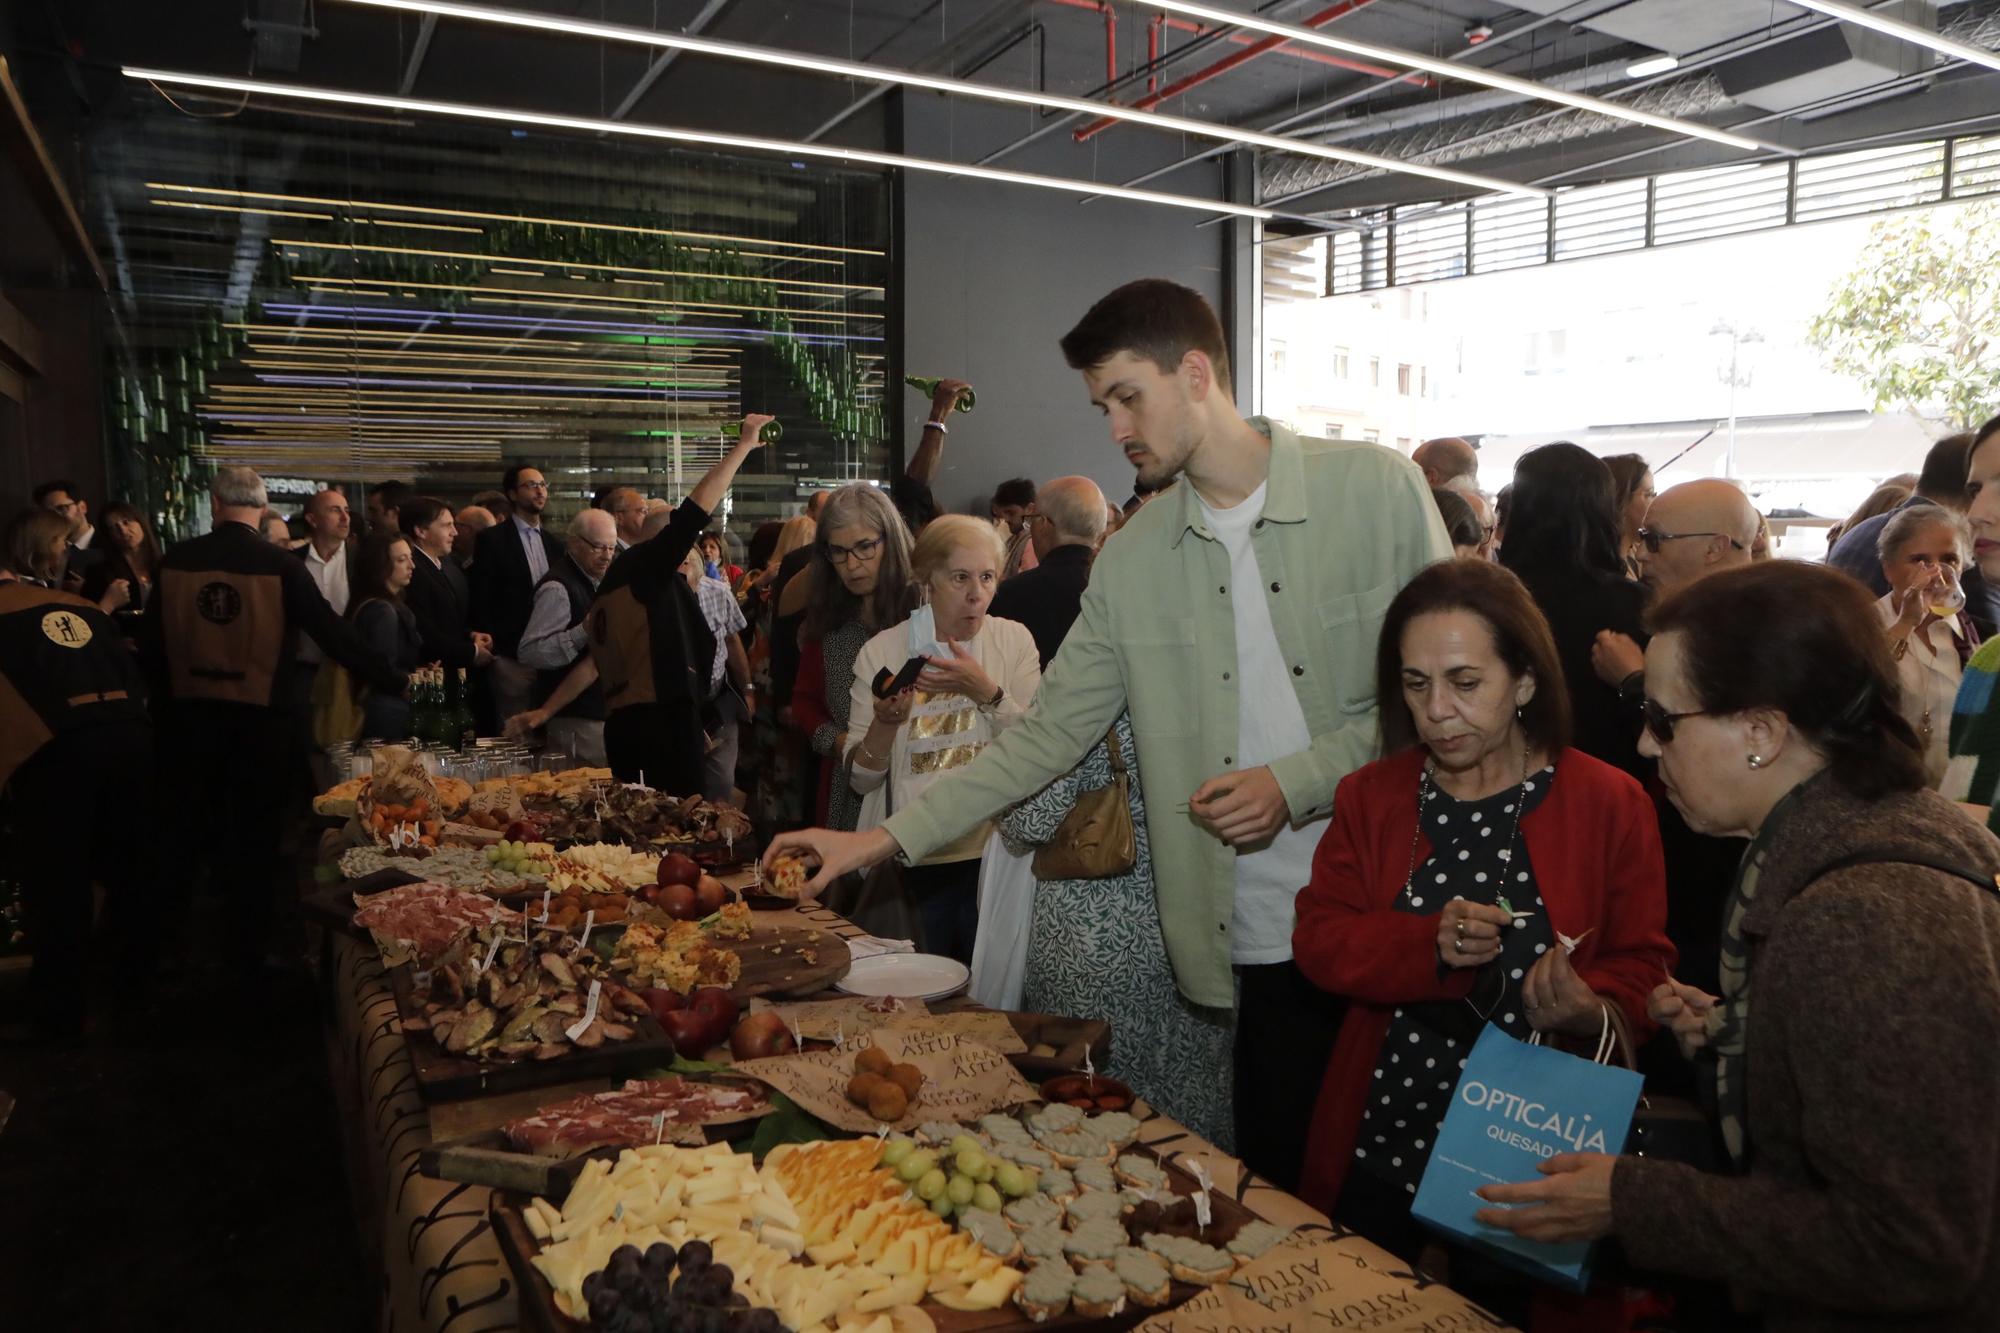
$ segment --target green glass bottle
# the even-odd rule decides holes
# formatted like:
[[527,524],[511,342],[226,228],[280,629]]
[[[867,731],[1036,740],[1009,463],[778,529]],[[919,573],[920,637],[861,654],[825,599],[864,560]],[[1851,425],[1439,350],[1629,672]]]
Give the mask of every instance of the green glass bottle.
[[456,697],[451,710],[452,728],[457,748],[463,752],[471,752],[476,748],[478,739],[476,719],[470,700],[465,668],[456,668]]
[[[763,426],[760,438],[767,445],[776,443],[783,437],[783,423],[774,419]],[[740,423],[730,423],[723,428],[724,438],[740,438],[741,428]]]
[[[941,378],[906,375],[903,382],[928,396],[935,396]],[[956,411],[960,413],[970,413],[976,405],[976,394],[970,387],[959,394],[955,404]]]

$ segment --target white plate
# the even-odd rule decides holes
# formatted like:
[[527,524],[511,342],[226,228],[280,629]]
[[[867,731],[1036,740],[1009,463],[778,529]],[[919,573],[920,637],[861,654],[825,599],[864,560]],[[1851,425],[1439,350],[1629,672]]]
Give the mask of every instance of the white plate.
[[961,990],[969,980],[969,969],[963,964],[947,957],[927,954],[884,954],[855,961],[845,976],[835,983],[835,989],[852,995],[885,996],[928,1001],[947,997]]

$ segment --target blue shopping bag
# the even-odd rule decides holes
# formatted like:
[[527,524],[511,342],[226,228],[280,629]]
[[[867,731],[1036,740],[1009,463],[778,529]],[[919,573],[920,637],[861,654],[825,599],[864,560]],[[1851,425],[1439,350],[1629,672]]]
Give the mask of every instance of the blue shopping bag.
[[[1476,1222],[1475,1213],[1490,1206],[1473,1192],[1484,1185],[1538,1179],[1540,1162],[1564,1152],[1620,1152],[1628,1136],[1643,1082],[1639,1074],[1515,1039],[1490,1024],[1481,1033],[1461,1073],[1412,1206],[1415,1218],[1543,1281],[1577,1291],[1587,1288],[1593,1247],[1590,1243],[1550,1244],[1527,1240]],[[1599,1056],[1609,1049],[1609,1031]]]

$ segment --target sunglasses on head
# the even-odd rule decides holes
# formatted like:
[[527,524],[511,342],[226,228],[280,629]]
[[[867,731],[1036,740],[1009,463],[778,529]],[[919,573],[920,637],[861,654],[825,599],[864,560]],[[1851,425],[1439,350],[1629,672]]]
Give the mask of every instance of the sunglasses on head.
[[1746,549],[1742,542],[1726,534],[1715,532],[1696,532],[1678,533],[1666,532],[1641,526],[1636,532],[1650,554],[1658,554],[1663,543],[1668,541],[1693,538],[1723,537],[1732,548],[1739,550]]
[[1671,712],[1655,699],[1649,696],[1643,698],[1642,707],[1645,728],[1661,746],[1673,742],[1677,722],[1686,718],[1709,715],[1709,710],[1691,710],[1680,712]]

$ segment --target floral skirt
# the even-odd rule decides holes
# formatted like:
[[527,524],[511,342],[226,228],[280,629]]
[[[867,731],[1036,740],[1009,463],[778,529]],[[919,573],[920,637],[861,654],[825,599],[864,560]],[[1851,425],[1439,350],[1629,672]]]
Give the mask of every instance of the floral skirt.
[[1194,1005],[1178,990],[1165,948],[1154,890],[1150,881],[1135,876],[1110,880],[1038,882],[1024,980],[1023,1004],[1029,1011],[1109,1020],[1113,1056],[1104,1072],[1124,1081],[1156,1109],[1224,1150],[1233,1153],[1233,1013]]

